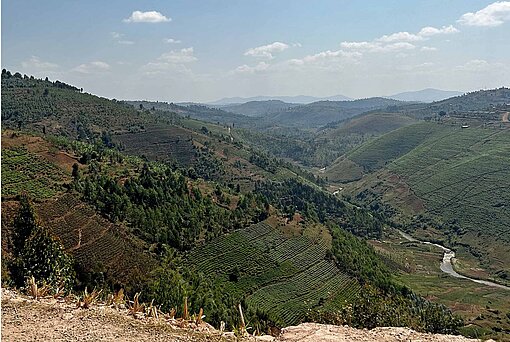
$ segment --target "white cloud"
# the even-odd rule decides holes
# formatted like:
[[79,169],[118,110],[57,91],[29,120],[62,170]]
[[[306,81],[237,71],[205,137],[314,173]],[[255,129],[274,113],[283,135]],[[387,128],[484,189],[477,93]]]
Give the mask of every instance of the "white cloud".
[[494,3],[493,3],[482,9],[474,13],[470,12],[466,13],[462,15],[458,22],[464,25],[471,26],[482,26],[491,27],[498,26],[502,24],[506,21],[510,21],[510,1],[499,1]]
[[179,40],[172,38],[167,38],[163,40],[166,43],[173,44],[177,44],[181,43],[181,40]]
[[386,43],[397,42],[413,42],[423,40],[423,39],[424,38],[419,35],[412,34],[408,32],[399,32],[389,35],[385,35],[375,40],[377,41]]
[[428,52],[437,51],[438,49],[436,47],[424,46],[422,47],[421,47],[420,51]]
[[270,44],[249,49],[243,55],[247,56],[259,57],[267,59],[272,59],[274,58],[273,53],[283,51],[289,48],[289,45],[281,42],[275,42]]
[[47,71],[54,70],[58,68],[58,65],[53,63],[47,62],[42,61],[39,57],[35,56],[31,56],[31,58],[26,61],[23,61],[21,64],[24,69],[28,69],[32,71]]
[[469,61],[462,65],[455,67],[455,70],[461,71],[476,72],[486,71],[492,69],[497,64],[492,64],[488,62],[485,60],[478,59],[474,59]]
[[239,66],[230,73],[243,74],[254,74],[254,73],[267,70],[270,66],[268,63],[263,62],[259,62],[257,65],[253,66],[243,65]]
[[122,39],[125,35],[123,33],[115,32],[110,32],[111,37],[116,40],[117,40],[117,43],[123,45],[131,45],[135,44],[135,42],[130,40]]
[[188,47],[190,48],[184,48],[180,50],[173,50],[169,52],[164,53],[157,59],[159,60],[167,63],[180,64],[193,62],[197,60],[197,59],[194,55],[194,51],[193,47]]
[[425,63],[410,65],[402,65],[396,66],[396,70],[404,71],[408,72],[409,71],[431,71],[429,70],[437,64],[430,62],[423,62]]
[[416,46],[408,42],[397,42],[389,44],[382,43],[377,41],[371,42],[343,42],[340,44],[342,48],[347,49],[353,51],[358,51],[359,53],[366,52],[372,52],[370,53],[379,52],[392,52],[406,50],[411,50],[416,48]]
[[298,66],[308,64],[317,64],[333,62],[337,62],[341,60],[346,61],[355,62],[363,55],[358,52],[349,52],[341,50],[334,51],[328,50],[312,55],[305,56],[301,59],[293,59],[289,60],[289,64]]
[[184,65],[194,62],[198,60],[194,55],[194,51],[193,47],[189,47],[178,50],[174,50],[164,53],[158,57],[155,61],[145,64],[141,69],[145,74],[172,73],[179,73],[183,74],[192,72]]
[[153,23],[168,22],[172,20],[171,18],[165,16],[159,12],[155,11],[149,11],[145,12],[139,11],[134,11],[129,18],[123,20],[124,22],[129,23]]
[[[450,25],[439,28],[428,26],[429,27],[424,27],[416,34],[404,31],[382,36],[371,41],[349,42],[342,42],[341,47],[346,50],[362,52],[378,53],[395,52],[400,53],[406,50],[412,50],[416,48],[416,44],[427,40],[431,37],[436,35],[451,34],[459,32],[454,26]],[[421,51],[431,51],[436,48],[430,47],[424,47]]]
[[421,37],[428,37],[441,34],[452,34],[457,33],[460,31],[452,25],[448,25],[450,26],[444,26],[440,28],[430,27],[432,26],[425,27],[420,30],[418,34]]
[[110,70],[110,65],[104,62],[100,61],[95,61],[83,64],[82,64],[74,68],[73,71],[84,74],[88,74],[101,73],[106,72]]

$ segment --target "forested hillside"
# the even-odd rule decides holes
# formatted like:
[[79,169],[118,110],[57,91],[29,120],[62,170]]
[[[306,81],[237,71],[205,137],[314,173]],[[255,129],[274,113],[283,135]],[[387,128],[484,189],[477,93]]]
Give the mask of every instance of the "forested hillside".
[[[224,126],[191,120],[174,113],[135,107],[86,94],[76,88],[59,83],[12,75],[7,71],[2,74],[2,98],[8,105],[2,117],[9,129],[3,131],[2,160],[7,167],[2,176],[3,235],[8,239],[3,246],[3,281],[19,287],[24,285],[24,277],[37,275],[37,282],[64,280],[77,292],[87,287],[112,291],[122,287],[130,297],[141,290],[140,300],[157,303],[165,311],[177,307],[177,314],[198,313],[202,307],[209,322],[219,327],[221,320],[232,328],[239,327],[238,303],[242,304],[248,321],[260,331],[306,320],[350,323],[357,326],[406,325],[423,331],[454,332],[462,323],[443,306],[426,301],[401,285],[365,239],[381,237],[384,232],[382,216],[353,205],[323,189],[324,180],[294,165],[236,140]],[[65,260],[66,273],[50,265],[43,274],[27,262],[39,257],[38,250],[48,255],[47,261]],[[29,243],[21,243],[20,232],[27,235]],[[185,297],[190,306],[180,307]]]

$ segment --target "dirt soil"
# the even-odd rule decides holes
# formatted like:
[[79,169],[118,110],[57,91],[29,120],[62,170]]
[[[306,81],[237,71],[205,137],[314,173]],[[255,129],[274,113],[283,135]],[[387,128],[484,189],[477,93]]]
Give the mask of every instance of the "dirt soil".
[[297,326],[289,327],[283,329],[281,334],[277,341],[288,342],[306,341],[325,342],[370,341],[387,342],[394,341],[453,342],[480,341],[459,336],[419,333],[413,330],[407,328],[385,327],[376,328],[371,330],[361,329],[357,329],[346,326],[342,326],[326,325],[314,323],[304,323]]
[[9,341],[142,341],[212,341],[216,342],[243,341],[305,342],[358,341],[408,341],[453,342],[476,341],[459,336],[418,333],[408,328],[376,328],[371,330],[350,328],[346,326],[340,326],[306,323],[282,329],[281,335],[276,338],[268,336],[237,338],[232,332],[221,333],[206,323],[191,323],[184,329],[179,327],[178,321],[161,316],[157,319],[129,315],[127,309],[120,309],[105,305],[95,305],[88,309],[77,308],[76,302],[50,298],[35,300],[18,294],[8,289],[2,288],[1,309],[1,341]]
[[[146,318],[138,319],[128,315],[127,310],[117,309],[103,305],[95,305],[89,309],[77,308],[76,302],[67,303],[63,300],[49,299],[34,300],[18,295],[11,291],[2,289],[2,332],[1,341],[15,342],[20,341],[138,341],[219,341],[221,337],[217,330],[208,331],[208,326],[203,332],[196,329],[181,329],[171,324],[164,318]],[[223,341],[234,341],[228,337],[223,337]]]

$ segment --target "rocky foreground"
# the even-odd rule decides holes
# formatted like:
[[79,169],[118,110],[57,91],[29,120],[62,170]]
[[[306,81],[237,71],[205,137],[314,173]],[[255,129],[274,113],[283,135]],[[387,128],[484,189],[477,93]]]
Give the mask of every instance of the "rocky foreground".
[[408,328],[378,328],[370,330],[362,330],[349,327],[306,323],[295,326],[284,328],[279,337],[266,336],[238,338],[231,332],[220,332],[204,322],[185,321],[162,315],[157,318],[130,314],[127,309],[98,304],[86,309],[78,308],[76,303],[62,299],[47,298],[35,300],[2,288],[1,309],[2,326],[1,341],[146,341],[283,341],[287,342],[308,341],[326,342],[333,341],[437,341],[460,342],[473,340],[458,336],[418,333]]

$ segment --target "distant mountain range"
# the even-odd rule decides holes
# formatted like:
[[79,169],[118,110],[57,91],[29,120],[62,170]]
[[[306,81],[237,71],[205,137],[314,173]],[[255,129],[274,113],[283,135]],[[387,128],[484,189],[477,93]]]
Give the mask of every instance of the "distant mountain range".
[[404,92],[388,96],[385,97],[402,101],[428,102],[440,101],[452,97],[459,96],[463,94],[463,92],[455,91],[448,91],[430,88],[421,90]]
[[208,105],[211,107],[221,109],[225,111],[248,116],[264,116],[275,113],[302,105],[303,104],[292,103],[288,103],[278,100],[269,100],[265,101],[250,101],[245,103],[239,104],[224,105],[220,106]]
[[[355,100],[343,95],[337,95],[326,97],[318,97],[302,95],[296,96],[266,96],[244,97],[231,97],[225,98],[212,102],[206,103],[206,105],[217,107],[230,106],[236,104],[244,104],[250,102],[275,101],[284,102],[288,104],[308,104],[321,101],[342,101]],[[462,95],[464,92],[454,91],[450,91],[430,88],[420,90],[403,92],[383,97],[402,101],[424,102],[429,103],[429,102],[440,101],[452,97]]]
[[308,104],[313,102],[322,101],[342,101],[351,100],[353,99],[343,95],[337,95],[326,97],[318,97],[302,95],[296,96],[266,96],[244,97],[233,97],[223,98],[219,100],[212,102],[206,104],[210,105],[221,106],[223,105],[240,104],[248,102],[257,101],[266,101],[275,100],[288,103],[301,104]]

